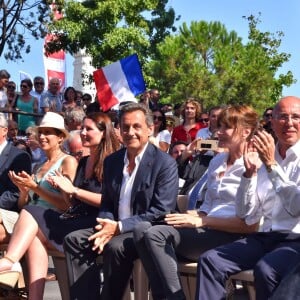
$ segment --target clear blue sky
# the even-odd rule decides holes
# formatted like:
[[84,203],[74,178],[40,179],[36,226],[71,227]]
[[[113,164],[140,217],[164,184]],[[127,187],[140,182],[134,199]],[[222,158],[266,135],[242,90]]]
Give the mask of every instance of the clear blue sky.
[[[241,16],[248,16],[252,14],[256,16],[261,12],[261,23],[258,28],[262,31],[267,31],[272,32],[283,31],[285,35],[282,39],[280,51],[286,52],[291,54],[290,61],[283,66],[281,73],[291,70],[297,80],[297,83],[284,90],[284,95],[293,95],[300,96],[300,43],[298,39],[299,33],[300,5],[300,0],[287,0],[283,1],[271,0],[208,0],[169,0],[169,5],[173,7],[178,15],[181,15],[181,19],[177,24],[178,27],[183,21],[190,25],[190,21],[198,21],[202,20],[209,21],[219,21],[224,24],[228,31],[235,30],[246,43],[248,32],[248,22]],[[6,68],[11,74],[13,79],[18,85],[19,81],[19,71],[21,70],[34,76],[39,75],[44,76],[44,70],[42,52],[42,41],[38,41],[32,40],[32,52],[28,55],[24,55],[24,62],[13,63],[11,62],[7,63],[3,58],[0,58],[0,68]],[[73,79],[73,59],[69,54],[67,57],[67,85],[72,85]]]

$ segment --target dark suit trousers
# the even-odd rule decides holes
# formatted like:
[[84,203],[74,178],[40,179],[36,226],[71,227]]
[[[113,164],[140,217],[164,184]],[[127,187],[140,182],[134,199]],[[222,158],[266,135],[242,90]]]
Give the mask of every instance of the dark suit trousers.
[[92,299],[115,300],[121,300],[132,272],[134,259],[137,259],[137,253],[133,241],[132,232],[121,234],[112,238],[110,242],[104,247],[103,256],[103,262],[104,284],[100,295],[100,268],[96,263],[97,254],[91,250],[91,245],[86,239],[93,233],[93,229],[84,229],[72,233],[66,236],[64,246],[67,259],[68,271],[70,283],[70,289],[71,299]]
[[141,259],[149,279],[153,297],[155,299],[185,299],[178,272],[177,260],[176,256],[193,261],[198,261],[200,254],[207,250],[223,244],[231,242],[240,238],[241,234],[232,234],[220,231],[204,229],[205,228],[186,228],[176,229],[172,226],[162,225],[151,226],[149,222],[142,222],[134,231],[134,238],[137,250]]
[[269,299],[283,277],[288,274],[292,267],[296,265],[300,259],[300,234],[287,234],[276,232],[267,232],[265,233],[257,233],[249,235],[247,238],[208,251],[201,255],[198,262],[196,299],[226,299],[225,284],[230,275],[237,273],[243,270],[253,269],[254,271],[256,294],[256,299],[261,300]]
[[92,244],[86,239],[95,232],[91,227],[88,229],[83,229],[72,232],[65,237],[64,242],[64,247],[68,271],[68,275],[70,290],[70,299],[84,300],[86,299],[95,300],[100,298],[100,290],[101,286],[100,273],[101,266],[96,263],[96,259],[98,256],[97,252],[93,251],[91,246]]
[[280,300],[285,299],[300,300],[300,262],[296,267],[292,269],[290,273],[283,279],[271,298],[271,300]]

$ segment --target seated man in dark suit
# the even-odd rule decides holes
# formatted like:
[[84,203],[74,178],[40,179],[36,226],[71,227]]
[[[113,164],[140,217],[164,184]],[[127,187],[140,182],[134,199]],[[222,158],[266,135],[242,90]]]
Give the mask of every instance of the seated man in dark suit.
[[176,161],[147,141],[153,132],[153,122],[151,112],[140,104],[131,103],[122,107],[120,117],[121,133],[125,147],[105,159],[104,163],[103,192],[99,215],[95,229],[84,229],[71,233],[66,237],[64,246],[67,260],[70,284],[71,299],[99,299],[100,288],[99,269],[96,263],[97,254],[103,254],[104,285],[101,294],[101,299],[122,299],[127,284],[132,270],[134,260],[138,258],[133,239],[133,230],[140,222],[145,221],[153,222],[156,218],[168,211],[175,209],[178,189],[178,179]]
[[[24,199],[20,196],[18,188],[13,184],[8,175],[8,171],[12,170],[17,173],[24,170],[30,174],[31,170],[31,160],[29,154],[25,151],[19,149],[7,140],[8,124],[4,114],[0,113],[0,243],[4,243],[8,242],[12,228],[11,227],[12,219],[18,217],[17,213],[20,209],[18,204],[24,202]],[[6,220],[10,220],[7,223]]]
[[19,191],[17,187],[13,184],[8,176],[8,171],[12,170],[16,173],[20,172],[23,170],[31,174],[31,161],[30,157],[28,153],[17,148],[7,141],[8,124],[4,114],[0,113],[0,208],[9,210],[18,211],[18,205]]

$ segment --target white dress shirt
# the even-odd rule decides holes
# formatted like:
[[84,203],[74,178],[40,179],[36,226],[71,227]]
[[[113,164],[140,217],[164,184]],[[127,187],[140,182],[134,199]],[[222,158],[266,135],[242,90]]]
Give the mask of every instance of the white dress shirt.
[[[120,194],[118,213],[119,219],[120,220],[131,217],[132,215],[131,195],[132,191],[133,184],[135,179],[137,170],[138,170],[140,163],[142,159],[148,143],[147,143],[143,149],[140,154],[135,157],[135,166],[131,174],[129,174],[128,169],[129,161],[127,155],[127,151],[125,152],[124,161],[123,176],[121,189]],[[121,222],[119,222],[120,229],[121,231]]]
[[204,202],[198,210],[204,212],[209,216],[225,218],[226,217],[232,217],[236,216],[235,206],[236,207],[235,201],[237,190],[239,186],[242,175],[245,171],[245,169],[243,161],[243,157],[236,160],[233,165],[227,168],[228,152],[224,152],[216,155],[210,162],[208,169],[207,189]]
[[8,140],[4,140],[2,144],[0,144],[0,154],[1,156],[2,152],[6,146],[8,142],[6,141]]
[[247,224],[258,222],[262,216],[264,220],[262,231],[278,231],[300,233],[300,140],[295,145],[288,149],[286,153],[286,157],[282,159],[276,146],[275,158],[278,164],[270,174],[263,165],[259,170],[258,175],[251,178],[242,177],[241,183],[237,197],[237,212],[240,217],[247,217]]

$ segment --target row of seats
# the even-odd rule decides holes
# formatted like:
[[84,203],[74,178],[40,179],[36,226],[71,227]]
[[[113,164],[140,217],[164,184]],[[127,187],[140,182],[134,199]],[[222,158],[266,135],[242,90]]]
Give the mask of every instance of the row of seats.
[[[52,257],[61,294],[62,300],[69,300],[69,293],[67,277],[67,267],[64,253],[54,250],[49,250],[48,254]],[[134,289],[134,300],[142,300],[151,299],[151,293],[149,293],[149,284],[147,276],[143,268],[141,261],[138,259],[134,264],[133,272],[132,276]],[[179,270],[184,291],[187,300],[195,298],[196,283],[197,263],[189,262],[179,262]],[[239,281],[243,282],[248,291],[250,300],[255,300],[255,290],[253,285],[254,279],[252,270],[247,270],[231,276],[230,280],[234,282]],[[187,209],[187,196],[183,195],[179,195],[177,201],[179,211],[184,213]],[[18,284],[18,288],[22,288],[26,285],[27,271],[25,260],[21,260],[24,278],[24,280],[22,275]],[[128,286],[123,300],[131,300],[131,295],[130,286],[128,282]],[[4,244],[0,246],[0,251],[5,251],[8,245]]]
[[[195,300],[196,283],[197,267],[197,263],[193,262],[179,262],[179,271],[184,292],[187,300]],[[134,291],[134,300],[143,300],[152,299],[151,294],[151,290],[149,294],[149,285],[147,276],[143,268],[141,261],[137,260],[134,265],[133,275]],[[255,300],[255,292],[254,283],[253,270],[246,270],[231,276],[230,279],[234,286],[237,281],[241,281],[246,288],[247,288],[250,300]],[[188,205],[188,199],[186,195],[179,195],[177,199],[177,205],[180,212],[186,212]],[[128,285],[127,291],[123,300],[130,300],[130,290]]]

